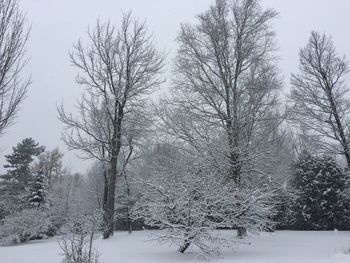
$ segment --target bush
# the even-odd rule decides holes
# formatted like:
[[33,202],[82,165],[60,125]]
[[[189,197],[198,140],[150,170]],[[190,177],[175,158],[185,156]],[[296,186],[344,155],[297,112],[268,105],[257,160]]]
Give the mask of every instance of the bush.
[[98,251],[93,248],[93,242],[99,229],[100,229],[101,218],[99,214],[94,215],[76,216],[70,218],[67,222],[61,229],[60,233],[61,233],[59,244],[64,256],[62,263],[97,263],[98,261],[99,255]]
[[0,227],[0,237],[4,244],[16,244],[25,242],[36,239],[41,239],[47,237],[47,233],[51,232],[51,224],[45,211],[34,209],[25,209],[21,211],[5,218],[2,225]]
[[303,152],[293,166],[293,177],[291,184],[296,191],[298,195],[292,208],[293,217],[292,228],[300,230],[318,230],[343,229],[348,226],[350,212],[348,202],[343,195],[346,183],[346,176],[331,157],[327,156],[314,156],[307,152]]
[[133,208],[132,215],[134,219],[143,219],[145,225],[163,230],[155,239],[161,242],[175,243],[179,248],[179,252],[183,253],[192,245],[197,247],[205,254],[220,254],[222,247],[233,247],[238,242],[232,235],[224,236],[216,229],[230,229],[235,228],[257,230],[273,226],[272,218],[275,212],[275,191],[270,189],[269,185],[261,183],[260,185],[242,184],[239,188],[232,183],[225,183],[212,174],[194,174],[187,174],[186,176],[176,181],[169,182],[169,180],[157,181],[143,181],[143,195]]

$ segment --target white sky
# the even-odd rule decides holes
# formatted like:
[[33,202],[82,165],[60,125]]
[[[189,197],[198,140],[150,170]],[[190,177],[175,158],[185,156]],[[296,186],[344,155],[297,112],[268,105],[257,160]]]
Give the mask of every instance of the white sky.
[[[63,102],[71,110],[75,100],[80,97],[81,89],[74,82],[75,71],[70,65],[68,53],[79,37],[85,38],[88,26],[94,26],[98,17],[102,20],[110,18],[113,23],[118,24],[121,18],[121,10],[127,11],[132,9],[135,16],[146,20],[150,30],[155,36],[159,48],[169,51],[169,63],[176,51],[175,39],[181,22],[195,22],[195,16],[207,8],[215,0],[45,0],[21,0],[21,8],[27,12],[28,20],[32,25],[31,35],[27,48],[28,55],[31,59],[26,69],[26,73],[31,74],[33,82],[28,93],[28,97],[23,104],[15,124],[0,139],[1,155],[11,153],[11,147],[24,138],[32,137],[50,150],[57,146],[65,153],[65,165],[78,172],[84,172],[89,165],[88,161],[79,160],[75,155],[79,152],[68,152],[61,139],[62,125],[57,118],[56,104]],[[290,73],[296,71],[298,64],[298,50],[306,44],[311,30],[317,30],[323,33],[331,34],[338,52],[350,58],[350,0],[262,0],[263,6],[275,8],[280,14],[274,25],[277,35],[278,54],[286,88],[288,90]],[[4,159],[0,157],[0,166],[4,165]]]

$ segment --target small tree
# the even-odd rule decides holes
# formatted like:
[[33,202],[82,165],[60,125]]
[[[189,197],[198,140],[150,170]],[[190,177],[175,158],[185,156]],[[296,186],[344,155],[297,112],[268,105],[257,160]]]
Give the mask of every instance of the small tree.
[[162,234],[157,234],[157,239],[162,242],[170,242],[179,245],[179,252],[183,253],[192,245],[198,247],[203,253],[208,254],[212,253],[219,254],[222,247],[233,247],[239,241],[230,235],[225,237],[225,233],[216,230],[221,228],[230,229],[234,226],[239,226],[244,222],[246,227],[250,230],[264,229],[266,227],[270,227],[274,224],[271,219],[274,214],[274,207],[270,205],[274,196],[268,188],[256,187],[244,187],[238,188],[231,184],[225,184],[214,180],[215,176],[209,175],[204,177],[198,175],[195,177],[187,177],[186,179],[166,185],[158,182],[144,182],[144,194],[133,208],[133,214],[136,219],[142,218],[147,226],[156,227],[163,230]]
[[46,180],[44,175],[42,171],[38,171],[36,177],[35,175],[34,183],[33,183],[30,195],[28,199],[30,206],[37,208],[39,208],[42,204],[46,202],[46,191],[45,182]]
[[52,188],[53,184],[57,183],[59,180],[60,184],[62,182],[63,168],[62,162],[63,154],[59,149],[58,147],[50,151],[46,151],[38,156],[38,163],[37,163],[35,168],[38,170],[42,170],[44,174],[48,181],[48,191]]
[[99,255],[97,251],[93,249],[93,243],[96,234],[99,230],[100,222],[100,218],[99,213],[92,215],[76,216],[72,216],[65,225],[61,228],[61,234],[59,242],[60,248],[62,249],[64,257],[62,263],[97,263]]
[[274,191],[271,191],[271,183],[261,181],[253,183],[246,182],[238,187],[234,182],[227,183],[225,179],[219,176],[212,167],[205,167],[201,161],[195,159],[188,155],[188,151],[181,151],[173,145],[162,144],[158,146],[140,161],[145,165],[141,167],[144,179],[139,180],[139,188],[141,195],[132,209],[133,218],[144,220],[145,225],[158,228],[163,230],[157,239],[163,242],[171,242],[177,244],[181,253],[185,252],[191,244],[196,246],[204,253],[214,253],[218,254],[223,246],[233,246],[237,241],[231,234],[229,238],[216,230],[222,228],[231,229],[244,224],[250,231],[272,226],[272,219],[275,212],[274,202],[276,202]]
[[328,156],[318,157],[304,151],[299,157],[293,166],[293,178],[290,184],[298,191],[298,196],[295,201],[293,209],[293,218],[295,228],[308,230],[315,229],[325,229],[344,228],[349,221],[349,212],[348,205],[342,195],[345,188],[345,184],[346,178],[332,158]]

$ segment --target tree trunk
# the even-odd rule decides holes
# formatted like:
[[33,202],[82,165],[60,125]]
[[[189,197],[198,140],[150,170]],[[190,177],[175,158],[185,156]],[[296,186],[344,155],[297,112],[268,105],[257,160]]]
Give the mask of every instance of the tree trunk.
[[92,230],[90,234],[89,244],[88,257],[88,263],[92,263],[92,246],[94,238],[95,230],[95,222],[93,222],[93,225]]
[[237,237],[242,238],[243,238],[247,236],[247,231],[245,227],[241,226],[240,225],[237,229]]
[[[104,165],[104,172],[103,170],[104,180],[103,198],[102,210],[103,208],[103,223],[104,221],[103,227],[103,231],[104,233],[107,232],[108,227],[107,220],[108,222],[107,208],[108,190],[108,184],[109,186],[108,178],[108,174],[107,169]],[[108,238],[106,237],[104,236],[104,238]]]
[[127,221],[128,233],[131,234],[132,232],[132,224],[130,216],[129,205],[127,208]]
[[187,250],[191,243],[189,240],[185,240],[184,244],[181,246],[180,245],[179,252],[182,253],[183,253]]
[[102,237],[106,239],[113,235],[114,227],[114,221],[115,199],[116,184],[117,170],[118,158],[121,146],[121,128],[123,116],[123,106],[116,99],[115,104],[115,114],[116,118],[112,140],[111,151],[109,182],[108,188],[107,203],[106,213],[104,225],[106,226]]
[[107,198],[107,204],[105,216],[105,223],[104,221],[105,227],[103,235],[103,238],[106,239],[113,235],[114,225],[114,217],[115,197],[115,187],[116,183],[117,165],[117,160],[116,156],[112,156],[110,166],[111,166],[110,171],[109,182]]
[[133,233],[132,232],[132,222],[130,214],[130,190],[128,184],[127,185],[127,225],[129,234]]
[[[128,183],[126,172],[124,168],[123,174],[124,172],[124,177],[126,185],[127,203],[127,226],[129,234],[133,233],[132,232],[132,222],[130,212],[130,208],[131,198],[129,182]],[[131,153],[131,151],[129,155],[130,157]]]
[[339,133],[340,140],[343,147],[344,155],[347,163],[347,167],[349,170],[350,166],[350,155],[348,141],[345,134],[343,125],[341,121],[337,110],[333,100],[331,100],[331,104],[333,109],[333,114],[336,121],[337,128]]
[[343,148],[344,154],[347,164],[347,168],[350,169],[350,154],[348,140],[345,134],[345,130],[337,109],[336,103],[332,93],[332,89],[331,87],[328,83],[327,77],[323,76],[325,83],[326,83],[328,100],[329,100],[333,115],[335,120],[336,126],[337,129],[339,134],[340,140],[340,142]]

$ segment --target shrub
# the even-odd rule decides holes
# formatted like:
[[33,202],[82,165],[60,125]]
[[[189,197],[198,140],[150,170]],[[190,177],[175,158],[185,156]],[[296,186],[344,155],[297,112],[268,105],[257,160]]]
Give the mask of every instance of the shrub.
[[291,182],[292,187],[296,190],[298,196],[295,201],[293,209],[293,228],[303,230],[316,230],[343,229],[348,225],[349,216],[348,201],[344,198],[343,194],[346,183],[346,176],[331,157],[327,156],[314,156],[307,152],[303,152],[293,166],[293,178]]
[[61,234],[59,241],[59,246],[63,252],[64,258],[62,263],[97,263],[98,261],[99,255],[98,251],[93,248],[93,242],[100,227],[100,223],[101,219],[99,215],[87,215],[83,216],[77,216],[71,217],[63,227],[62,227],[60,232]]
[[25,209],[5,218],[2,225],[0,227],[0,237],[5,244],[16,244],[25,242],[31,240],[37,239],[41,239],[47,237],[47,233],[50,232],[51,224],[45,211],[34,209]]

